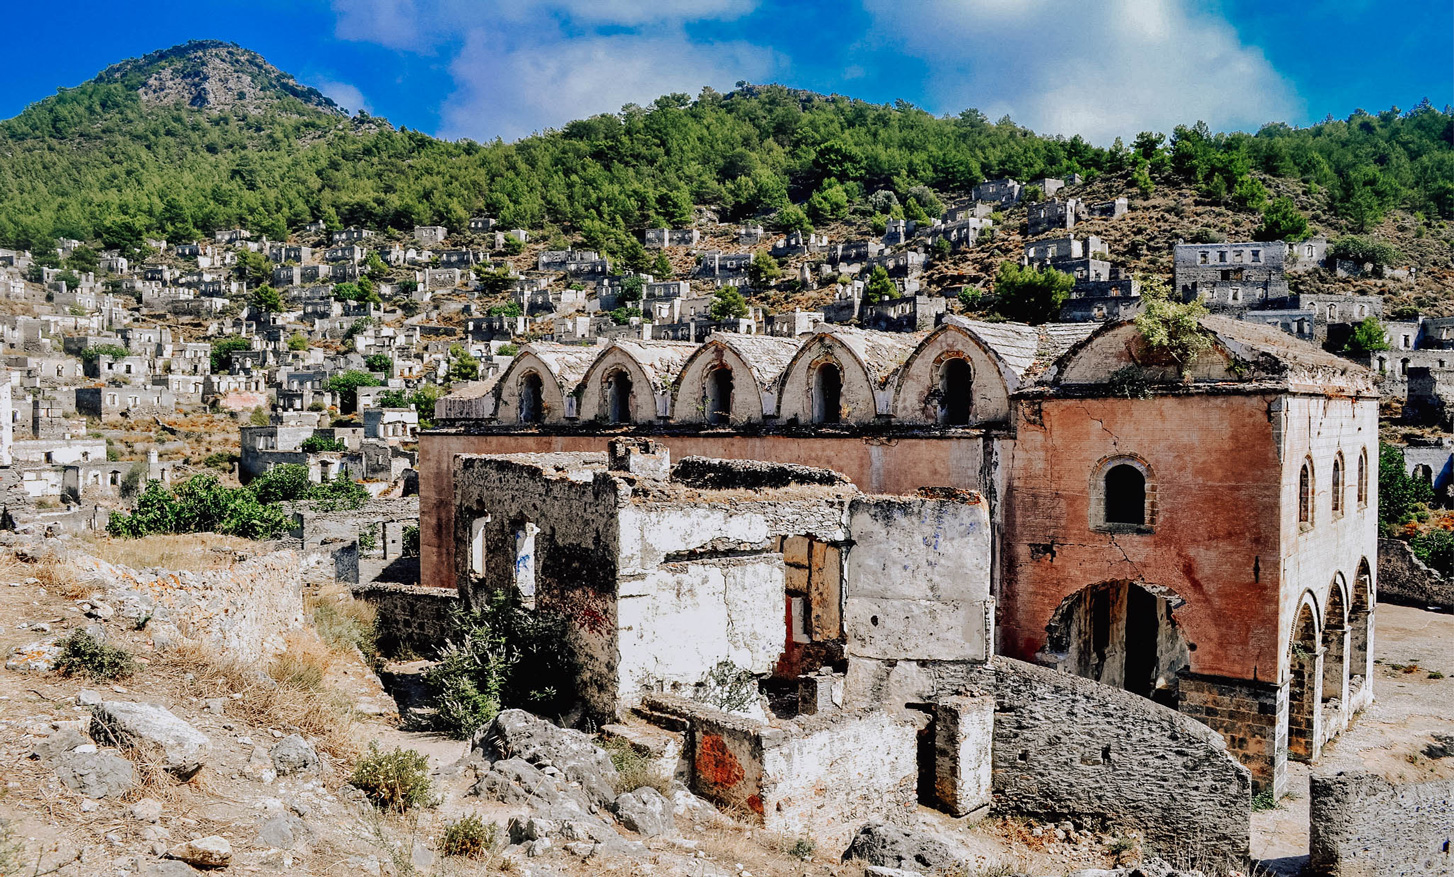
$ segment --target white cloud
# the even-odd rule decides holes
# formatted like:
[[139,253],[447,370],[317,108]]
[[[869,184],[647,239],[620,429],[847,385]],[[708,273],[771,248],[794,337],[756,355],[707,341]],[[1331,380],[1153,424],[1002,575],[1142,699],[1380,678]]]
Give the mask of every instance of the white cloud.
[[372,107],[360,90],[354,85],[325,78],[316,78],[308,81],[308,84],[316,88],[326,96],[345,109],[351,112],[363,111],[367,113],[372,113]]
[[739,79],[762,79],[780,68],[782,58],[770,50],[744,42],[692,39],[685,30],[688,23],[730,21],[756,10],[759,0],[461,0],[332,0],[338,37],[421,53],[447,50],[455,53],[448,66],[457,86],[441,107],[441,137],[514,138],[577,118],[615,110],[629,102],[646,103],[665,93],[679,91],[695,95],[704,84],[728,88]]
[[696,43],[677,32],[582,37],[563,41],[511,46],[497,34],[479,28],[469,34],[451,69],[459,89],[444,102],[441,136],[484,140],[498,136],[511,139],[598,113],[613,112],[628,102],[645,104],[664,93],[683,92],[694,95],[704,84],[729,89],[737,79],[766,79],[782,62],[772,51],[743,43]]
[[1082,135],[1099,144],[1148,129],[1167,131],[1177,124],[1204,120],[1215,129],[1255,127],[1265,121],[1298,116],[1302,102],[1289,82],[1276,71],[1258,48],[1243,45],[1232,25],[1220,17],[1192,10],[1186,0],[1113,0],[1094,7],[1072,0],[863,0],[874,19],[878,40],[925,62],[929,72],[926,90],[934,107],[948,112],[976,105],[993,119],[1008,112],[1016,121],[1042,132]]

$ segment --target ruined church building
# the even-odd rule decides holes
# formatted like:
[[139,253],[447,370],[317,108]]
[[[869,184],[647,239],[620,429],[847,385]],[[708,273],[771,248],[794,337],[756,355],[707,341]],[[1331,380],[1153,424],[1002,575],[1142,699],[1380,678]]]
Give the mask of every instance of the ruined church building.
[[[602,347],[526,344],[494,385],[441,400],[439,427],[420,435],[422,584],[470,590],[480,584],[486,551],[504,551],[530,588],[536,576],[567,576],[584,561],[557,531],[569,512],[519,503],[508,516],[468,507],[462,478],[471,455],[603,453],[612,437],[649,437],[675,460],[697,457],[782,463],[836,470],[864,493],[927,496],[923,487],[974,490],[988,501],[987,556],[961,559],[965,568],[990,569],[986,630],[995,652],[1126,689],[1195,718],[1223,735],[1229,751],[1250,770],[1255,788],[1284,791],[1287,760],[1317,761],[1321,748],[1372,700],[1378,394],[1367,370],[1272,328],[1215,316],[1201,322],[1212,345],[1183,368],[1147,346],[1133,323],[1029,326],[950,318],[930,333],[902,334],[838,327],[797,338],[716,334],[704,343],[620,341]],[[797,675],[842,660],[843,553],[852,550],[854,533],[824,532],[776,539],[788,568],[787,598],[772,674]]]

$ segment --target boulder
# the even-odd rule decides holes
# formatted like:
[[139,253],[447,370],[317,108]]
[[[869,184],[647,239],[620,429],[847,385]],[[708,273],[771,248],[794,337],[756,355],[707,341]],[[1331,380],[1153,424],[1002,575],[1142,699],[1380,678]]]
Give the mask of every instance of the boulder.
[[152,864],[144,873],[149,877],[196,877],[200,872],[182,861],[164,860]]
[[617,818],[624,827],[644,837],[653,837],[674,832],[673,805],[653,787],[644,787],[617,797],[614,807]]
[[51,761],[74,750],[78,747],[86,744],[90,741],[73,727],[65,727],[48,736],[40,739],[34,744],[32,751],[32,757],[47,761]]
[[949,845],[928,834],[888,824],[871,822],[862,827],[844,854],[844,860],[857,859],[871,865],[924,873],[953,870],[962,866],[962,859]]
[[168,851],[167,857],[200,868],[222,868],[230,864],[232,857],[231,846],[227,839],[215,835],[187,841],[176,845]]
[[130,761],[113,752],[67,752],[56,756],[52,761],[52,766],[61,782],[69,788],[89,798],[119,797],[135,785],[134,768]]
[[258,846],[277,849],[292,849],[299,841],[307,830],[303,821],[291,813],[279,813],[261,820],[255,840]]
[[5,664],[6,669],[21,672],[48,672],[53,670],[61,651],[56,637],[34,642],[13,648]]
[[489,761],[519,758],[544,771],[554,767],[567,781],[579,784],[593,804],[607,808],[614,802],[617,771],[609,756],[601,749],[592,744],[590,737],[578,731],[559,727],[522,710],[504,710],[488,725],[476,733],[471,743],[471,751]]
[[294,734],[284,738],[271,748],[270,757],[276,774],[281,776],[318,767],[319,757],[316,749],[301,736]]
[[156,747],[163,753],[165,769],[184,782],[197,773],[205,763],[210,751],[210,742],[207,737],[163,707],[142,703],[106,701],[93,708],[92,734],[98,741],[119,746],[139,747],[148,744]]

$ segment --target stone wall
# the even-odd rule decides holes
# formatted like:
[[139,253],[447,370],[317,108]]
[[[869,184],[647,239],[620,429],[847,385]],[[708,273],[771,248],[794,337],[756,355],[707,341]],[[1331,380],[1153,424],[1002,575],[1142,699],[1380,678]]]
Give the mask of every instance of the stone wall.
[[994,694],[993,781],[997,811],[1040,818],[1069,818],[1098,823],[1115,830],[1135,830],[1154,849],[1210,862],[1223,860],[1240,864],[1249,855],[1251,774],[1230,756],[1220,735],[1193,719],[1135,695],[1078,677],[999,657],[979,671],[978,686]]
[[331,577],[331,565],[324,556],[281,551],[243,561],[227,568],[202,571],[135,570],[85,555],[73,555],[72,562],[106,591],[106,598],[121,616],[140,622],[146,618],[146,628],[157,640],[181,635],[201,642],[220,653],[248,664],[265,660],[285,649],[284,634],[304,624],[303,581],[321,570]]
[[1426,608],[1431,607],[1454,611],[1454,584],[1420,561],[1406,542],[1395,539],[1380,539],[1378,545],[1378,601]]
[[1179,711],[1222,734],[1230,752],[1253,772],[1255,791],[1269,790],[1280,798],[1287,789],[1288,688],[1286,684],[1234,680],[1185,674],[1179,680]]
[[893,718],[881,711],[827,714],[769,726],[670,695],[646,695],[643,708],[683,720],[689,727],[685,754],[694,792],[720,805],[747,814],[769,831],[791,837],[809,837],[821,848],[840,852],[860,825],[871,820],[905,823],[916,808],[917,730],[913,724]]
[[381,651],[388,656],[406,651],[429,657],[447,640],[453,629],[451,615],[460,605],[459,593],[439,588],[377,583],[354,589],[354,597],[371,603],[377,610],[376,626]]
[[1454,875],[1454,780],[1447,779],[1397,786],[1382,778],[1364,773],[1341,773],[1331,776],[1313,774],[1310,785],[1310,863],[1314,872],[1339,877],[1401,877],[1405,875]]

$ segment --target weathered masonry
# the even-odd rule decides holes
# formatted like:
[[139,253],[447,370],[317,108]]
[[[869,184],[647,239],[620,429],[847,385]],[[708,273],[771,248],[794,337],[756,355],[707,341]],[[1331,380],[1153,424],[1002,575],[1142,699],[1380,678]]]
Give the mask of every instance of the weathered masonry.
[[[1027,326],[950,318],[931,333],[897,334],[838,327],[800,338],[714,334],[705,344],[621,342],[598,348],[527,344],[470,417],[443,421],[420,441],[422,584],[455,587],[468,562],[458,537],[474,519],[457,493],[458,459],[477,454],[601,453],[614,436],[649,437],[674,455],[765,461],[833,469],[865,492],[913,496],[923,487],[978,491],[988,502],[990,589],[997,611],[994,651],[1118,686],[1184,712],[1219,731],[1261,788],[1281,789],[1287,759],[1317,761],[1321,747],[1369,701],[1376,556],[1376,392],[1367,370],[1264,326],[1208,316],[1200,326],[1208,347],[1182,369],[1146,345],[1132,324]],[[900,691],[943,676],[944,669],[893,654],[893,624],[863,640],[862,667],[850,666],[848,684]],[[786,568],[814,588],[844,557],[785,540]],[[895,668],[880,679],[869,672],[871,657]],[[847,620],[855,592],[841,584]]]
[[[1240,860],[1247,850],[1251,778],[1215,732],[1168,708],[1093,681],[995,656],[989,506],[978,493],[957,488],[926,488],[911,495],[866,495],[836,472],[787,464],[691,457],[672,463],[668,450],[649,438],[614,438],[607,452],[460,456],[455,460],[457,586],[465,600],[509,590],[566,620],[562,642],[578,671],[571,691],[598,725],[633,712],[680,734],[685,774],[696,792],[777,832],[840,848],[866,820],[907,821],[919,802],[962,816],[997,805],[1002,812],[1066,818],[1138,831],[1162,843],[1193,823],[1200,851]],[[1197,815],[1170,819],[1191,804]]]

